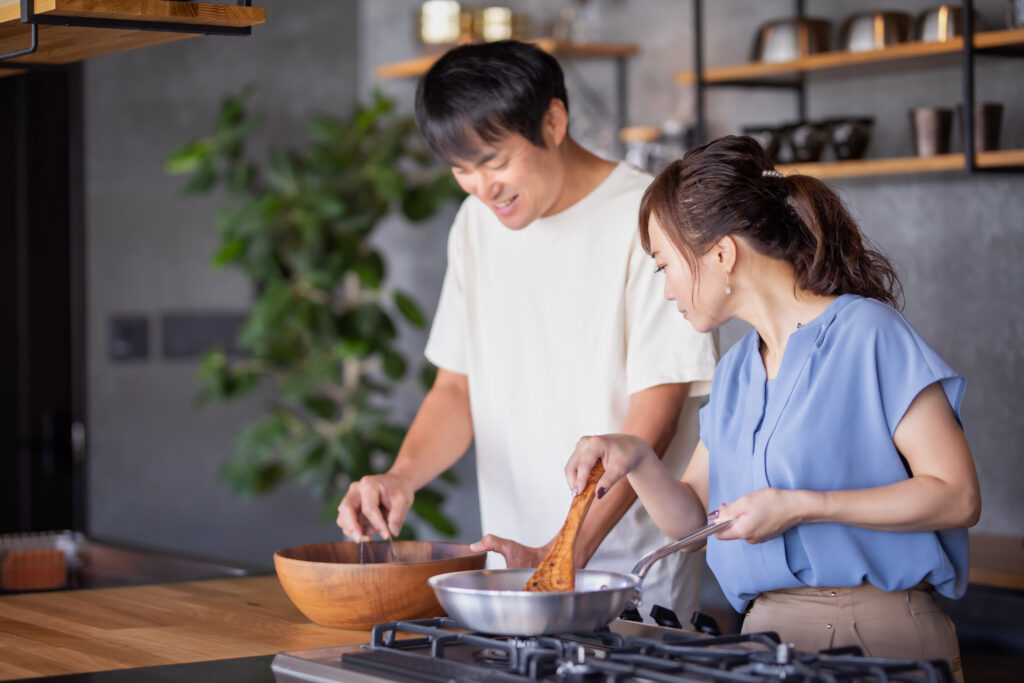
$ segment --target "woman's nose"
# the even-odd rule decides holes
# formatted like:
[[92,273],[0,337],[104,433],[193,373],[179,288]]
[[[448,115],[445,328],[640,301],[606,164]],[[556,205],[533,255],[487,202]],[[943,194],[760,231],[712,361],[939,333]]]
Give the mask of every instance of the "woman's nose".
[[668,300],[672,301],[676,299],[672,291],[668,278],[665,278],[664,283],[664,297]]

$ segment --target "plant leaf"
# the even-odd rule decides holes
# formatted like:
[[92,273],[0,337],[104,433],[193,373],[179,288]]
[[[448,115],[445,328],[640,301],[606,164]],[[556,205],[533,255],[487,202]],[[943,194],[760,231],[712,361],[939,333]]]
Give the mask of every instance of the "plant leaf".
[[394,290],[392,294],[393,300],[398,310],[406,320],[418,328],[424,328],[426,324],[426,319],[420,308],[411,297],[398,290]]

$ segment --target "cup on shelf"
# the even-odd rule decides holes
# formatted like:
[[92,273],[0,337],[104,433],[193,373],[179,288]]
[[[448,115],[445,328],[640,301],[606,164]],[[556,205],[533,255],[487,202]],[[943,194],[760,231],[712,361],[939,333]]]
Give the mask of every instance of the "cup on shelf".
[[783,131],[780,126],[758,125],[750,125],[742,128],[742,133],[755,139],[765,150],[774,163],[779,163],[780,159],[779,154],[783,137]]
[[949,109],[932,107],[918,107],[910,111],[911,126],[914,134],[916,156],[927,157],[950,153],[950,141],[953,118],[953,111]]
[[[999,149],[1001,125],[1003,114],[1003,106],[1000,102],[975,103],[973,114],[973,143],[975,152],[984,151],[990,151]],[[959,139],[963,141],[963,104],[958,104],[956,108],[956,128],[959,133]]]
[[796,163],[810,163],[819,161],[829,139],[829,125],[824,122],[803,121],[785,125],[785,141],[791,153],[791,162]]
[[873,118],[861,116],[851,116],[830,119],[826,122],[829,127],[829,140],[836,160],[843,161],[863,158],[870,141],[873,125]]

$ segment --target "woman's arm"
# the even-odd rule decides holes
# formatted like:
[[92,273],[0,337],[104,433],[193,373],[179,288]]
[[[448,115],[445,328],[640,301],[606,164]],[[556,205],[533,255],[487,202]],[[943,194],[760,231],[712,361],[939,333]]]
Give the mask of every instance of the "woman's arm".
[[799,523],[818,522],[837,522],[865,528],[894,531],[921,531],[968,527],[977,523],[981,507],[979,485],[971,453],[962,430],[939,383],[933,383],[918,394],[895,430],[894,443],[909,465],[913,476],[905,481],[867,489],[817,492],[801,490],[760,489],[722,507],[721,515],[734,518],[734,524],[718,536],[723,539],[741,538],[754,542],[767,541]]
[[597,484],[598,493],[603,496],[617,482],[625,477],[660,530],[671,538],[680,538],[706,523],[708,479],[708,453],[702,442],[698,444],[681,481],[674,478],[648,444],[638,437],[624,434],[584,437],[579,442],[565,469],[567,481],[576,491],[582,490],[593,465],[600,460],[605,468],[605,473]]

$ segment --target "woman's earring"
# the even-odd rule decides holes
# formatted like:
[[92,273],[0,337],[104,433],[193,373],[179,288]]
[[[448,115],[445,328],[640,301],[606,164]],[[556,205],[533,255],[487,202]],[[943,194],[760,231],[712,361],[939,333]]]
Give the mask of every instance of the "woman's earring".
[[725,293],[727,295],[731,294],[731,288],[729,285],[729,273],[730,272],[726,271],[725,276],[726,280]]

